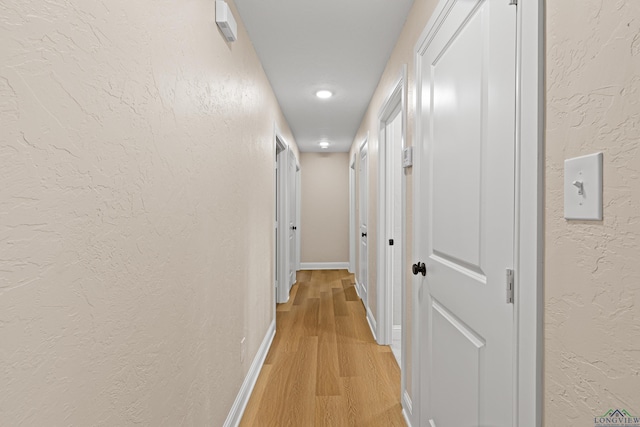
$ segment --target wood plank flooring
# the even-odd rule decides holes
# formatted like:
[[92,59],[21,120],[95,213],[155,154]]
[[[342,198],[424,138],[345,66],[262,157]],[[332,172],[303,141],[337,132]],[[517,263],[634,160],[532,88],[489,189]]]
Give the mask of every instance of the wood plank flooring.
[[365,317],[364,307],[355,290],[353,275],[344,270],[308,270],[299,272],[288,303],[277,306],[276,334],[240,425],[244,427],[253,426],[267,427],[276,426],[308,427],[321,426],[405,426],[400,403],[400,371],[390,348],[375,343]]

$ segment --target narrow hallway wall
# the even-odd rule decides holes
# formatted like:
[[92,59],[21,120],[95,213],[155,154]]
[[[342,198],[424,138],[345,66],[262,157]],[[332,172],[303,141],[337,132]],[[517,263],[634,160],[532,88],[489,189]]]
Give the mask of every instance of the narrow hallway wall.
[[302,268],[310,267],[308,263],[336,263],[345,264],[349,263],[349,153],[301,153],[300,161],[301,167],[301,260]]
[[268,328],[274,318],[273,284],[274,210],[274,122],[290,145],[297,149],[270,86],[232,2],[239,33],[239,41],[227,45],[215,24],[214,1],[167,2],[114,0],[110,2],[6,0],[0,8],[0,178],[0,420],[0,425],[222,425]]
[[[547,3],[546,138],[545,301],[544,420],[547,427],[594,426],[594,418],[613,408],[626,410],[634,416],[640,416],[640,256],[640,105],[640,4],[636,2],[567,0]],[[599,152],[604,152],[604,200],[603,221],[566,221],[563,217],[564,202],[563,197],[564,159]]]

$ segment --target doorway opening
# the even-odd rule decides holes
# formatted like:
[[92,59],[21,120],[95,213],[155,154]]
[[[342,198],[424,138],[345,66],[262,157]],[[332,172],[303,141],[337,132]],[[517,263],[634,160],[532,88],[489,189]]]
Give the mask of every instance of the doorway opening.
[[359,265],[357,282],[358,292],[364,304],[366,311],[367,319],[373,332],[375,332],[375,321],[372,316],[369,306],[368,297],[368,244],[367,235],[368,213],[368,179],[369,175],[368,170],[368,141],[366,138],[360,146],[359,157],[359,171],[358,182],[359,204]]
[[404,65],[391,93],[379,111],[379,149],[378,168],[379,172],[378,227],[377,261],[380,289],[377,306],[381,308],[378,317],[378,343],[390,345],[399,367],[403,368],[403,326],[405,322],[405,288],[404,262],[406,241],[404,232],[405,202],[405,189],[402,162],[402,154],[404,146],[406,124],[405,91],[407,69]]
[[284,241],[285,241],[283,233],[285,228],[284,214],[286,210],[286,186],[284,168],[285,170],[287,147],[280,136],[276,131],[275,140],[275,240],[275,248],[274,252],[275,256],[274,271],[274,300],[277,304],[280,300],[281,285],[286,280],[282,273],[286,271],[284,259],[286,258]]
[[348,272],[355,274],[356,272],[356,244],[357,240],[356,233],[357,233],[356,226],[356,158],[355,153],[350,162],[349,177],[349,201],[350,205],[349,214],[349,268]]

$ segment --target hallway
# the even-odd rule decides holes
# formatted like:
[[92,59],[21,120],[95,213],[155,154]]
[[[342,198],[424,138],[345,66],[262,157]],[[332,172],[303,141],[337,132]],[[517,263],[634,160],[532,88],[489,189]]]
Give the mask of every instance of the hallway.
[[245,412],[241,426],[404,426],[400,398],[400,371],[389,346],[377,346],[367,324],[362,303],[355,290],[353,275],[344,270],[306,270],[299,271],[288,302],[277,306],[277,332]]

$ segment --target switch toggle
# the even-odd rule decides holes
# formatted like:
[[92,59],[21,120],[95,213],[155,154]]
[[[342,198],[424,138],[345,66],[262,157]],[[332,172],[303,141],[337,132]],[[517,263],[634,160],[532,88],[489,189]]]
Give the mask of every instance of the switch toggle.
[[578,188],[578,193],[579,195],[583,195],[584,193],[584,189],[583,182],[581,181],[573,181],[573,185]]
[[565,160],[564,167],[564,217],[569,220],[602,220],[602,212],[603,208],[602,195],[602,183],[603,153],[596,153],[588,155]]

